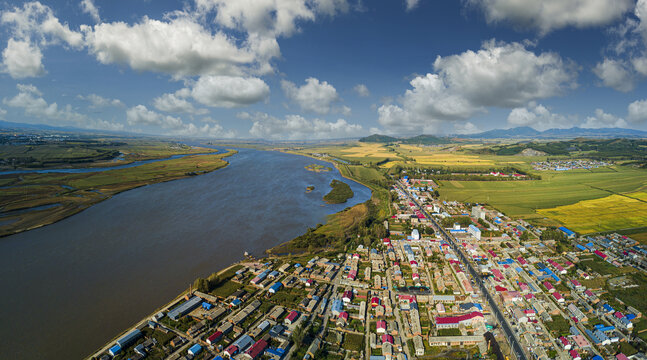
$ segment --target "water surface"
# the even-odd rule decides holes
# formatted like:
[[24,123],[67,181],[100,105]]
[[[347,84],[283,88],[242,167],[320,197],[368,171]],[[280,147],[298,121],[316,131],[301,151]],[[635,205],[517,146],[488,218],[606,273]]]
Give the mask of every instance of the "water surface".
[[[119,333],[173,298],[198,276],[206,276],[242,258],[244,250],[259,256],[266,249],[304,233],[308,227],[324,222],[327,215],[369,199],[370,189],[346,179],[356,195],[347,204],[325,205],[322,199],[332,179],[342,179],[337,171],[316,173],[305,170],[305,166],[312,163],[329,164],[304,157],[276,152],[239,149],[240,153],[228,158],[230,166],[208,174],[142,187],[119,194],[63,221],[38,229],[0,239],[0,277],[2,320],[0,324],[0,357],[8,359],[76,359],[86,356]],[[316,187],[311,193],[304,192],[309,184]]]

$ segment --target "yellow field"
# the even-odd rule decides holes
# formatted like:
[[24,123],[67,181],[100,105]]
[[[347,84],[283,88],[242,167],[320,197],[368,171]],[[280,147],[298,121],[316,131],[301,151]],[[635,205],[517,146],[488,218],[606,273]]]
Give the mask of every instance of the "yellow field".
[[638,192],[636,193],[631,193],[626,196],[618,195],[613,195],[598,199],[582,201],[574,204],[547,209],[538,209],[537,212],[542,215],[555,219],[562,223],[567,227],[582,234],[620,229],[624,229],[647,226],[647,203],[636,199],[647,199],[647,192]]
[[389,161],[385,163],[381,165],[380,164],[380,168],[389,169],[393,166],[397,164],[397,163],[401,163],[403,162],[393,161]]
[[393,157],[396,155],[392,152],[389,152],[386,148],[379,144],[373,144],[359,143],[358,145],[350,148],[341,150],[341,151],[345,156],[354,157]]
[[418,146],[411,145],[405,144],[400,144],[399,147],[401,149],[411,151],[419,151],[423,152],[426,151],[422,148]]
[[457,166],[494,165],[493,161],[486,159],[482,159],[476,156],[446,153],[438,153],[436,154],[418,156],[412,156],[416,162],[425,165]]

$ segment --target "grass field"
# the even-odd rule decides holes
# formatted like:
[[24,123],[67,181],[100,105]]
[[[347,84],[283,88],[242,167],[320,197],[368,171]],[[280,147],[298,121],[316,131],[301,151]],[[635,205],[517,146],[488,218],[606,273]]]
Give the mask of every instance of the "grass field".
[[647,193],[643,192],[638,192],[625,195],[613,195],[597,199],[581,201],[574,204],[545,209],[538,210],[539,214],[550,217],[557,220],[571,229],[582,234],[586,234],[611,230],[641,227],[647,226],[647,202],[635,199],[635,198],[646,197]]
[[392,153],[389,152],[388,149],[380,144],[358,143],[358,145],[356,146],[341,150],[341,152],[346,154],[350,157],[385,157],[392,156]]
[[495,182],[477,181],[443,181],[440,190],[442,199],[459,200],[457,201],[488,203],[508,215],[536,219],[544,217],[535,213],[535,209],[545,209],[572,204],[585,200],[599,199],[618,193],[635,192],[644,189],[647,185],[647,171],[625,167],[600,168],[592,171],[576,170],[565,172],[548,172],[542,173],[542,180],[528,181]]
[[433,165],[449,167],[454,166],[493,166],[496,164],[492,161],[487,159],[482,159],[477,156],[448,153],[436,153],[438,154],[414,156],[415,162],[424,165]]

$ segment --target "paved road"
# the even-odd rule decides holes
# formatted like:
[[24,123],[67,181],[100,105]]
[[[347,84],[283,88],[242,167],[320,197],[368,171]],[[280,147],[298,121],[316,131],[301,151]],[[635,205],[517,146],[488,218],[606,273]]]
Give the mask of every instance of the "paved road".
[[454,251],[459,257],[461,261],[467,268],[474,279],[485,296],[494,314],[502,328],[508,340],[515,355],[518,360],[528,360],[516,336],[505,319],[493,298],[488,291],[480,276],[478,274],[474,269],[471,263],[457,245],[451,236],[447,234],[445,230],[440,226],[436,222],[418,202],[396,181],[397,185],[419,209],[432,223],[436,231],[440,233],[446,241],[450,244]]

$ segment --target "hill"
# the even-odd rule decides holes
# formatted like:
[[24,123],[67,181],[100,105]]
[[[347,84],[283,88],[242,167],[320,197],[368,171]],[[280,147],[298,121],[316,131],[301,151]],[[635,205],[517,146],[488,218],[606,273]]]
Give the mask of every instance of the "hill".
[[369,136],[365,137],[359,139],[360,142],[375,143],[382,143],[395,142],[400,140],[400,139],[393,137],[384,135],[374,134]]
[[636,130],[634,129],[612,128],[588,129],[576,127],[568,129],[551,129],[543,131],[538,131],[530,127],[518,127],[507,129],[497,129],[475,134],[461,136],[465,138],[480,139],[535,139],[539,138],[546,139],[561,139],[590,138],[647,138],[647,131]]
[[385,135],[374,134],[363,138],[359,139],[360,142],[375,143],[384,143],[397,142],[405,144],[418,144],[425,145],[446,144],[451,142],[449,138],[439,137],[431,135],[419,135],[414,137],[408,138],[398,138]]

